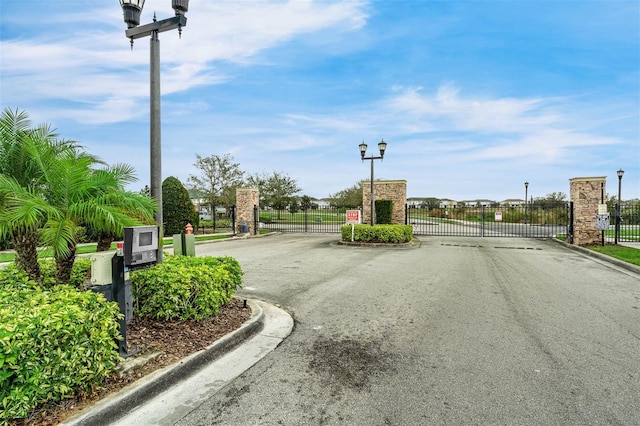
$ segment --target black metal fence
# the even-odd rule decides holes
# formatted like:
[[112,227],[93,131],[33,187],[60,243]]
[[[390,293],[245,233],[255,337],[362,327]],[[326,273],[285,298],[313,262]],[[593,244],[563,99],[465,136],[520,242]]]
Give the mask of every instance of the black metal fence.
[[504,207],[495,207],[482,206],[478,207],[440,208],[406,208],[406,223],[412,225],[414,234],[419,235],[452,236],[503,237],[516,237],[545,238],[558,234],[564,234],[568,233],[569,216],[570,212],[568,206],[564,206],[547,209],[528,206]]
[[[640,242],[640,204],[636,203],[636,205],[621,205],[620,209],[618,241],[623,242]],[[615,205],[609,207],[610,221],[610,229],[605,232],[607,241],[615,239],[616,211]]]

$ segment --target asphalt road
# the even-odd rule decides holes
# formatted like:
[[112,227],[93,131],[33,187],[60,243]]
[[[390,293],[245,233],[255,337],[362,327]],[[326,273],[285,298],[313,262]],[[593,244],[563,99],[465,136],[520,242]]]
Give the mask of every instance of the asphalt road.
[[196,246],[198,255],[230,255],[239,260],[245,272],[245,287],[240,294],[278,304],[293,314],[297,326],[282,345],[178,423],[182,425],[492,425],[640,425],[640,276],[575,252],[553,242],[527,239],[423,237],[421,247],[412,249],[349,247],[336,245],[338,234],[283,235]]

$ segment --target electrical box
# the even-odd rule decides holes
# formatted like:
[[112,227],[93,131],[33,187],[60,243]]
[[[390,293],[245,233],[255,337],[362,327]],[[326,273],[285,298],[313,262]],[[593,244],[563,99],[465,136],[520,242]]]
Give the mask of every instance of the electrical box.
[[173,251],[174,255],[191,256],[196,256],[195,245],[195,234],[173,234]]
[[134,227],[124,227],[123,253],[124,257],[124,266],[129,270],[133,270],[150,266],[157,263],[160,244],[159,240],[160,236],[160,231],[158,226],[138,226]]
[[90,258],[91,264],[91,285],[104,285],[112,283],[112,259],[115,255],[115,251],[109,251],[105,252],[98,252],[91,254]]

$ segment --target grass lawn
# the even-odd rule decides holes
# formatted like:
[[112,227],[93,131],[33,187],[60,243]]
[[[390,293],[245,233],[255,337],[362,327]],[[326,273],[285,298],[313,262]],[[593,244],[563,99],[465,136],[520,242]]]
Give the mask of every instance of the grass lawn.
[[604,254],[629,263],[640,266],[640,249],[636,249],[631,247],[608,245],[600,246],[602,245],[594,245],[587,247],[591,250]]
[[[96,252],[96,244],[84,244],[77,247],[76,254],[88,254]],[[203,241],[208,241],[228,238],[228,235],[203,235],[201,236],[196,236],[196,242]],[[15,259],[15,252],[2,252],[0,255],[0,263],[11,262]],[[49,249],[39,251],[39,258],[52,257],[50,248]],[[163,246],[172,245],[173,243],[173,238],[163,238]],[[116,244],[114,241],[109,249],[116,250]]]

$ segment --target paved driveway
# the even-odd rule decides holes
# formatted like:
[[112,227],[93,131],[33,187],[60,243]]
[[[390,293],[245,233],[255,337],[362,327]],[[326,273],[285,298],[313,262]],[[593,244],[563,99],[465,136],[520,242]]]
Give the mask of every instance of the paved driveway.
[[294,315],[297,327],[281,346],[177,424],[184,425],[335,425],[406,425],[501,424],[640,425],[640,276],[570,250],[554,242],[524,239],[423,237],[421,247],[412,249],[349,247],[335,245],[338,235],[282,235],[197,246],[198,255],[231,255],[239,260],[245,272],[245,287],[240,294],[280,304]]

